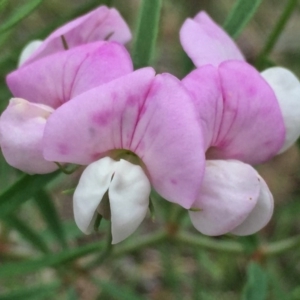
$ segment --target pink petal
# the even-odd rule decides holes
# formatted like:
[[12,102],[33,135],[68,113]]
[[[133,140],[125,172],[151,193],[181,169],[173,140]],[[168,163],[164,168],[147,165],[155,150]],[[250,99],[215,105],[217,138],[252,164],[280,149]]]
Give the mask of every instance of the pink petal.
[[64,162],[72,162],[80,164],[88,164],[104,156],[107,151],[117,149],[129,149],[141,108],[146,98],[155,74],[153,68],[146,68],[134,72],[130,74],[88,91],[78,96],[72,100],[58,108],[55,113],[49,118],[47,127],[45,130],[45,150],[44,155],[49,160]]
[[53,110],[49,107],[43,105],[33,104],[23,99],[15,98],[11,100],[9,105],[2,114],[0,120],[0,143],[3,155],[8,163],[14,167],[28,173],[32,174],[37,173],[41,174],[51,172],[57,169],[57,167],[54,163],[46,161],[43,157],[42,152],[42,137],[47,119]]
[[212,145],[216,143],[222,118],[223,110],[223,100],[221,90],[221,84],[218,69],[210,65],[206,65],[193,71],[181,81],[191,94],[193,100],[201,122],[205,143],[204,149],[207,150]]
[[258,164],[266,161],[275,156],[282,146],[285,138],[285,128],[280,108],[274,93],[271,88],[254,68],[247,63],[236,61],[229,61],[221,64],[219,69],[223,94],[224,109],[222,122],[219,131],[217,140],[207,154],[210,159],[237,159],[250,164]]
[[45,132],[45,158],[52,161],[69,162],[84,164],[88,164],[106,155],[108,151],[116,149],[127,149],[133,151],[143,160],[154,188],[164,197],[185,207],[189,207],[196,198],[203,173],[204,159],[202,135],[192,103],[187,93],[179,81],[172,76],[165,74],[154,77],[154,71],[150,68],[144,68],[107,84],[88,91],[62,106],[50,117]]
[[121,45],[113,42],[96,42],[74,48],[70,50],[55,54],[39,60],[21,68],[11,73],[7,76],[7,83],[14,96],[24,98],[31,102],[38,103],[42,103],[50,106],[56,108],[65,102],[87,90],[129,73],[133,70],[132,63],[129,55],[125,48]]
[[238,161],[230,160],[207,160],[204,178],[198,198],[192,207],[201,211],[190,211],[189,214],[192,222],[196,229],[204,234],[213,236],[225,234],[232,230],[245,221],[248,216],[254,208],[259,197],[260,185],[256,172],[251,166]]
[[274,202],[273,197],[266,183],[261,176],[257,173],[260,183],[260,192],[258,200],[254,208],[245,221],[233,230],[231,232],[237,235],[248,235],[253,234],[262,229],[270,220],[272,216],[274,207]]
[[70,22],[61,27],[52,33],[34,53],[28,58],[24,64],[24,66],[29,64],[36,60],[54,53],[59,52],[64,50],[63,42],[61,37],[64,36],[68,46],[68,48],[71,48],[84,44],[101,40],[105,40],[108,36],[110,41],[115,41],[124,44],[128,42],[131,38],[131,32],[127,25],[116,9],[110,9],[105,6],[101,6],[93,11]]
[[132,143],[133,149],[141,158],[146,165],[151,177],[151,181],[154,187],[163,197],[172,202],[177,203],[186,208],[189,208],[198,195],[205,164],[203,138],[194,107],[189,96],[183,88],[181,82],[174,77],[168,74],[157,75],[153,82],[146,101],[142,109],[146,112],[137,124],[135,134]]
[[207,15],[206,12],[202,11],[193,19],[187,19],[184,23],[180,31],[180,41],[185,51],[197,67],[207,64],[211,64],[217,66],[224,61],[233,59],[238,60],[245,60],[242,54],[228,34]]

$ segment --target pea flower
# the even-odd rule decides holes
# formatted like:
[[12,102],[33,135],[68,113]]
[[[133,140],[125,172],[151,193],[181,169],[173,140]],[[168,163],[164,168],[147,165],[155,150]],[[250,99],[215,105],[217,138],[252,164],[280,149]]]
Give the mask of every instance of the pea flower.
[[59,106],[87,90],[129,73],[133,70],[131,59],[125,48],[120,43],[99,41],[84,45],[78,46],[65,51],[46,56],[23,66],[7,76],[7,83],[14,97],[0,118],[0,143],[3,154],[7,162],[14,167],[28,173],[46,173],[54,171],[57,167],[55,163],[44,160],[42,153],[44,128],[48,118]]
[[57,52],[64,51],[66,47],[71,48],[81,45],[97,41],[105,40],[114,41],[125,45],[131,38],[131,32],[127,25],[116,9],[112,8],[108,8],[105,6],[100,6],[100,7],[62,26],[49,35],[44,41],[36,40],[29,43],[23,50],[20,56],[19,62],[19,66],[25,66],[39,59]]
[[150,186],[168,200],[186,208],[190,207],[198,195],[204,167],[204,152],[194,150],[203,148],[201,128],[188,93],[179,80],[168,74],[156,75],[152,68],[144,68],[82,93],[57,109],[49,118],[45,128],[44,139],[44,157],[50,161],[64,162],[87,165],[74,194],[74,210],[75,220],[80,229],[86,233],[90,232],[98,213],[104,216],[111,215],[113,244],[118,243],[134,232],[144,218],[149,204]]
[[182,79],[184,84],[191,94],[203,128],[204,140],[207,161],[204,178],[199,196],[190,214],[193,225],[202,233],[210,235],[218,235],[230,232],[239,235],[246,235],[254,233],[267,224],[271,217],[273,210],[273,197],[266,184],[256,171],[249,164],[259,164],[284,151],[293,144],[300,134],[300,85],[298,79],[288,70],[277,67],[268,69],[261,74],[246,62],[242,54],[226,32],[213,22],[205,12],[201,12],[193,19],[187,19],[181,28],[180,35],[182,46],[198,68]]
[[[253,100],[258,93],[263,93],[262,86],[265,86],[264,90],[268,89],[269,95],[265,94],[262,98],[268,98],[260,105],[264,105],[266,109],[274,109],[275,106],[279,106],[279,112],[283,119],[283,124],[274,120],[272,124],[270,120],[264,123],[264,130],[257,130],[256,134],[260,135],[264,134],[266,139],[274,141],[272,146],[273,150],[260,148],[261,153],[268,150],[270,153],[268,157],[261,154],[259,159],[251,159],[250,163],[260,163],[266,161],[276,154],[281,153],[287,149],[296,141],[300,134],[300,107],[299,103],[300,93],[300,86],[299,81],[293,73],[288,70],[281,67],[273,67],[266,70],[260,74],[246,62],[243,55],[225,31],[215,23],[210,18],[205,12],[201,12],[193,19],[187,19],[183,25],[180,32],[181,43],[184,49],[198,68],[204,67],[206,65],[211,65],[218,69],[221,79],[221,86],[225,85],[225,98],[231,96],[230,92],[238,85],[244,86],[239,97],[243,101],[244,105],[250,105],[248,101],[252,104]],[[276,132],[266,134],[266,127],[268,123],[271,127],[276,124]],[[269,116],[269,111],[261,112],[265,118],[271,119],[271,115]],[[279,142],[279,135],[284,135],[284,143]],[[247,83],[250,81],[256,82],[252,86]],[[280,145],[278,150],[275,140]],[[272,145],[267,144],[268,148]],[[242,142],[238,145],[242,146]],[[249,142],[245,145],[249,146]],[[247,88],[252,90],[247,91]]]

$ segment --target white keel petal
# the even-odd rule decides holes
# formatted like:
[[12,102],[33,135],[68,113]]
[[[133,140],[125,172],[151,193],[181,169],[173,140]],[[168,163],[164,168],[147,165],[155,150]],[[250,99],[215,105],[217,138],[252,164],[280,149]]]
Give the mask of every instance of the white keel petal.
[[35,52],[40,46],[43,42],[42,40],[35,40],[33,41],[32,41],[25,46],[22,51],[19,58],[18,67],[19,67]]
[[111,212],[112,232],[112,244],[118,243],[125,239],[135,231],[141,223],[145,217],[149,206],[149,197],[151,189],[150,183],[142,168],[140,166],[134,165],[124,160],[120,160],[117,165],[116,170],[109,189],[109,195]]
[[87,166],[87,167],[82,174],[77,187],[74,194],[73,201],[73,206],[75,221],[80,230],[89,235],[92,231],[94,220],[97,213],[97,208],[110,185],[113,174],[114,174],[117,162],[112,159],[108,157],[105,157]]
[[246,235],[250,235],[262,229],[270,220],[272,216],[274,207],[274,202],[273,197],[266,183],[261,176],[257,175],[260,181],[260,194],[257,203],[255,207],[244,222],[233,230],[232,229],[231,233],[242,236]]
[[293,73],[288,70],[281,67],[274,67],[266,70],[261,73],[264,78],[269,84],[272,88],[276,96],[280,106],[282,113],[286,129],[286,135],[285,142],[278,154],[283,152],[289,148],[299,138],[300,134],[300,83],[297,77]]
[[189,213],[192,223],[197,230],[204,234],[214,236],[225,234],[231,231],[243,222],[248,216],[256,205],[260,189],[260,185],[257,177],[257,173],[250,165],[234,160],[208,160],[206,166],[205,173],[198,199],[194,204],[192,208],[199,208],[201,211],[190,211]]

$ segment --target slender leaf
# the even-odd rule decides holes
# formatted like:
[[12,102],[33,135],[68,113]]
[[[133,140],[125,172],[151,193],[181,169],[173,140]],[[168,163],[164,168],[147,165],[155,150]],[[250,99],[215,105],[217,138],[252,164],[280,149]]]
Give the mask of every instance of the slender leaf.
[[235,3],[233,8],[225,21],[223,28],[234,38],[237,38],[247,24],[251,19],[262,2],[262,0],[253,0],[249,1],[241,0],[237,0]]
[[52,173],[44,175],[25,175],[0,195],[0,219],[8,215],[20,205],[34,196],[39,190],[45,186],[58,175],[61,171],[57,171]]
[[40,235],[31,228],[24,222],[15,216],[12,215],[4,219],[5,223],[16,230],[22,235],[24,239],[37,249],[44,253],[48,253],[50,252],[48,247],[41,235]]
[[60,253],[57,253],[46,255],[40,259],[28,260],[22,262],[2,264],[0,270],[0,278],[3,278],[11,276],[22,275],[29,273],[35,272],[47,267],[61,267],[65,264],[69,262],[73,261],[81,257],[98,251],[100,252],[103,248],[105,243],[101,242],[95,242],[97,243],[90,244],[74,249],[66,250]]
[[67,243],[65,234],[62,223],[59,217],[54,204],[52,200],[48,194],[45,190],[39,190],[34,197],[34,199],[41,213],[49,228],[60,243],[61,244],[63,248],[67,248]]
[[44,297],[54,296],[50,299],[56,299],[55,295],[57,295],[56,291],[58,290],[61,284],[59,283],[55,283],[53,284],[29,288],[21,289],[16,290],[6,294],[0,294],[0,299],[3,300],[26,300],[24,299],[36,300],[34,299],[41,300],[46,298]]
[[251,262],[248,267],[247,272],[247,281],[243,292],[243,296],[242,299],[245,300],[267,300],[268,280],[266,273],[264,271],[257,263]]
[[4,8],[3,7],[8,3],[8,0],[0,0],[0,10]]
[[158,32],[158,28],[162,3],[162,0],[142,0],[141,6],[139,14],[139,18],[137,30],[137,34],[135,40],[133,51],[133,59],[134,65],[136,69],[150,65],[151,60],[156,42]]
[[27,1],[24,5],[18,6],[14,9],[12,14],[10,16],[9,15],[5,21],[2,21],[2,23],[0,27],[0,33],[10,29],[23,19],[28,16],[31,12],[37,8],[37,6],[43,2],[43,0],[30,0],[32,1]]
[[290,17],[298,3],[298,0],[288,0],[284,9],[276,24],[267,40],[262,50],[257,59],[256,66],[261,70],[264,66],[264,62],[274,47],[286,25]]

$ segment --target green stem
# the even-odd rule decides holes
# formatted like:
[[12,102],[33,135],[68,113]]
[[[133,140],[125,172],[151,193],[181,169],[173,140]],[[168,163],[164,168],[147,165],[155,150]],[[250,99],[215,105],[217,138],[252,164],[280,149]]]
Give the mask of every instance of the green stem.
[[140,238],[134,242],[129,242],[114,248],[112,255],[114,257],[118,257],[128,253],[136,252],[137,251],[148,246],[155,245],[164,241],[168,236],[167,232],[163,231],[159,231],[155,233],[142,238]]
[[267,245],[261,249],[262,253],[264,256],[268,256],[277,255],[297,247],[300,247],[300,236],[296,236],[294,237],[288,238],[284,240],[276,242],[270,243],[272,244]]
[[[212,250],[226,252],[232,254],[245,254],[245,249],[242,244],[237,242],[233,242],[221,240],[217,240],[210,238],[196,235],[185,232],[180,232],[175,236],[173,237],[174,241],[178,243],[182,243],[186,245],[204,248]],[[256,252],[260,252],[262,256],[268,256],[277,255],[290,250],[297,247],[300,247],[300,236],[296,236],[280,241],[271,243],[267,245],[258,247]]]
[[110,258],[117,257],[128,254],[129,253],[135,252],[143,248],[163,242],[167,237],[169,235],[164,231],[159,231],[153,234],[149,234],[148,236],[133,241],[135,242],[125,242],[125,243],[118,246],[111,247],[107,247],[107,249],[98,257],[90,263],[83,268],[86,270],[90,270],[95,268],[102,264],[105,260],[106,258]]
[[293,11],[296,5],[298,0],[289,0],[287,3],[285,8],[277,23],[273,29],[273,30],[269,36],[265,45],[261,52],[258,56],[256,66],[259,67],[263,64],[264,59],[270,54],[278,39],[283,30]]
[[210,238],[196,235],[185,232],[179,232],[175,237],[174,235],[174,240],[175,242],[191,246],[194,246],[213,250],[226,252],[232,254],[240,254],[244,253],[244,247],[240,244],[236,242],[223,241],[217,240]]

